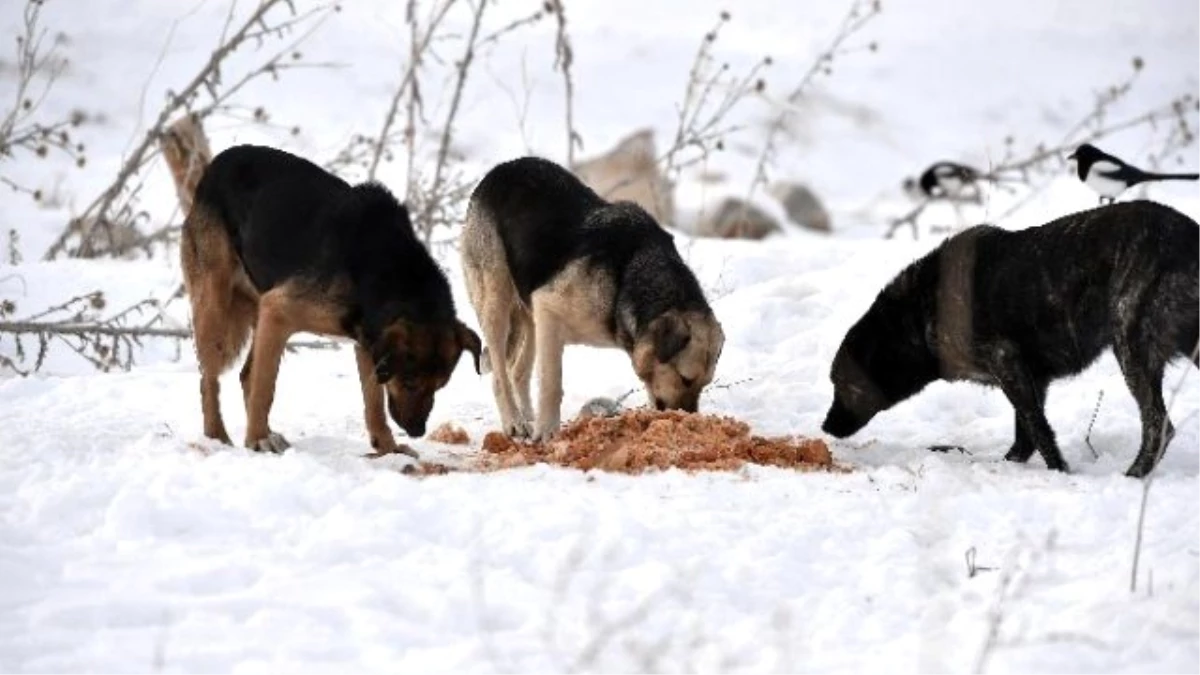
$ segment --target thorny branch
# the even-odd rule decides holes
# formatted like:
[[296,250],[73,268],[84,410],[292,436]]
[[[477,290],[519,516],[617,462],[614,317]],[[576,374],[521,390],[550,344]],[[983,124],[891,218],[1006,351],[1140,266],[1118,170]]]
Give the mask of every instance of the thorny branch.
[[[1132,71],[1123,79],[1096,92],[1092,107],[1054,143],[1038,143],[1028,154],[1018,155],[1015,139],[1010,136],[1004,139],[1004,151],[1001,158],[980,175],[979,181],[995,184],[1023,184],[1030,187],[1029,191],[1003,212],[989,217],[994,222],[1002,221],[1018,211],[1044,191],[1065,167],[1065,157],[1083,143],[1093,143],[1131,129],[1142,127],[1158,130],[1165,124],[1166,131],[1158,148],[1149,154],[1149,163],[1156,168],[1168,157],[1193,144],[1196,138],[1196,117],[1200,103],[1192,93],[1184,93],[1138,114],[1113,120],[1113,109],[1129,95],[1146,65],[1139,56],[1131,59]],[[899,227],[909,224],[917,235],[917,219],[932,200],[923,197],[911,211],[891,221],[885,237],[890,238]]]
[[[60,342],[100,370],[106,372],[115,367],[128,370],[133,362],[134,348],[142,345],[141,340],[145,337],[187,338],[186,332],[160,326],[158,317],[139,325],[131,325],[132,319],[157,306],[156,299],[145,299],[107,318],[99,318],[97,313],[106,307],[107,301],[99,290],[69,299],[21,320],[6,320],[17,309],[10,299],[0,303],[0,336],[11,336],[15,344],[15,358],[0,355],[0,367],[7,367],[23,376],[42,368],[52,342]],[[25,336],[31,336],[36,345],[32,366],[27,369],[23,366],[29,359],[25,344]]]
[[[81,168],[86,162],[84,145],[73,141],[69,129],[80,126],[87,118],[86,114],[78,110],[72,112],[67,119],[46,123],[35,120],[34,116],[54,84],[67,66],[67,61],[57,53],[56,45],[45,46],[46,30],[40,26],[40,13],[45,0],[27,0],[24,8],[22,29],[16,40],[16,85],[8,112],[0,120],[0,158],[11,158],[19,150],[32,153],[41,158],[47,157],[52,149],[61,152],[74,160]],[[0,181],[14,190],[28,194],[36,200],[42,199],[41,191],[25,187],[9,179],[0,177]],[[39,78],[44,79],[39,91],[35,91]]]
[[[443,123],[431,184],[412,197],[417,197],[414,224],[423,234],[424,241],[428,244],[434,229],[439,223],[449,220],[451,209],[467,197],[470,187],[461,180],[447,181],[447,163],[454,127],[460,107],[463,94],[476,51],[483,17],[487,4],[486,0],[478,0],[463,55],[457,64],[456,79],[449,108]],[[410,186],[413,179],[410,175]]]
[[557,22],[557,27],[555,43],[555,60],[554,67],[561,71],[564,80],[565,92],[565,108],[567,139],[567,152],[566,159],[568,167],[574,166],[574,158],[577,147],[582,150],[582,140],[575,127],[574,118],[574,87],[571,70],[574,59],[574,52],[566,28],[567,21],[562,0],[547,0],[547,6],[550,12],[554,14]]
[[[193,338],[189,328],[166,326],[161,301],[149,297],[106,317],[99,315],[108,305],[103,292],[97,290],[77,296],[20,319],[11,319],[17,308],[11,300],[0,300],[0,345],[5,337],[11,337],[15,350],[15,357],[0,354],[0,368],[6,367],[23,377],[41,369],[53,343],[64,345],[95,367],[105,373],[115,368],[128,370],[134,365],[136,349],[144,346],[143,341],[148,338],[173,340],[180,342]],[[330,340],[289,341],[287,348],[291,351],[301,348],[329,349],[337,347],[337,343]],[[36,344],[36,352],[31,356],[27,348],[27,340]]]
[[[858,49],[845,46],[847,40],[859,32],[882,12],[881,0],[854,0],[830,44],[822,50],[782,103],[780,112],[767,124],[766,137],[756,162],[749,191],[752,196],[755,189],[768,183],[767,168],[774,160],[777,149],[777,137],[787,128],[795,104],[802,99],[818,76],[831,74],[833,61],[839,56]],[[877,49],[876,43],[870,42],[867,47],[871,52]]]
[[[446,0],[434,6],[422,32],[417,21],[416,0],[409,0],[405,11],[406,21],[410,28],[410,45],[408,61],[404,68],[400,81],[395,90],[379,133],[374,139],[358,136],[357,143],[366,145],[369,152],[367,178],[374,181],[380,161],[391,154],[386,151],[391,144],[393,129],[402,99],[408,93],[409,126],[404,131],[405,138],[411,138],[413,112],[420,107],[420,92],[417,73],[440,25],[456,0]],[[354,160],[353,141],[351,147],[344,151],[335,161],[335,165],[353,164]]]
[[[690,69],[682,103],[678,106],[676,129],[670,146],[658,160],[669,180],[674,180],[684,168],[705,161],[712,150],[723,150],[725,136],[738,130],[741,126],[728,124],[726,120],[734,108],[750,94],[765,91],[765,80],[760,77],[761,72],[773,63],[769,55],[757,61],[742,77],[729,77],[730,64],[722,62],[718,67],[712,51],[721,29],[731,18],[730,12],[722,11],[715,26],[704,35]],[[687,159],[680,159],[681,153],[690,149],[696,153]]]
[[[44,259],[51,260],[64,253],[72,256],[91,257],[102,255],[118,255],[142,244],[139,237],[119,238],[116,231],[137,213],[134,204],[137,188],[128,186],[132,179],[154,158],[159,138],[168,122],[182,111],[195,112],[202,118],[214,112],[250,81],[264,75],[278,76],[281,70],[300,66],[284,59],[298,60],[296,47],[314,31],[336,8],[337,4],[324,4],[303,13],[297,12],[293,0],[260,0],[256,8],[237,30],[228,33],[233,20],[232,7],[219,44],[202,67],[181,90],[168,92],[167,101],[141,141],[126,158],[114,181],[91,202],[78,217],[72,219],[69,225],[45,254]],[[227,57],[248,41],[260,45],[268,38],[280,38],[306,22],[309,27],[300,37],[269,58],[260,66],[227,85],[222,82],[222,64]],[[266,18],[279,6],[288,7],[292,18],[270,23]],[[206,106],[194,107],[203,94],[210,99]],[[79,240],[73,248],[67,246],[73,237]]]

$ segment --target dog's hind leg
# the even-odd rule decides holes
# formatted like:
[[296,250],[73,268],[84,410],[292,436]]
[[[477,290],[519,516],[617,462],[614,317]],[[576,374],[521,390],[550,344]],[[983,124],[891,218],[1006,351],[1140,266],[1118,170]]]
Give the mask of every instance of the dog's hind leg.
[[[1069,469],[1058,448],[1053,430],[1045,416],[1043,407],[1045,392],[1038,379],[1031,373],[1021,357],[1018,346],[1004,342],[999,344],[989,345],[984,352],[990,371],[999,383],[1000,387],[1014,408],[1018,425],[1024,429],[1025,448],[1030,444],[1040,452],[1048,468],[1065,472]],[[1022,437],[1018,433],[1017,442],[1021,442]]]
[[521,415],[528,420],[534,419],[534,414],[531,397],[531,382],[536,350],[536,339],[535,326],[530,312],[522,306],[514,309],[511,319],[510,336],[510,349],[508,366],[510,379],[516,390],[517,403]]
[[[1007,461],[1022,463],[1027,462],[1037,449],[1026,430],[1019,415],[1014,414],[1014,442],[1005,457]],[[1044,412],[1044,406],[1049,382],[1035,380],[1034,384],[1038,395],[1039,409]]]
[[528,437],[531,432],[531,423],[518,408],[510,374],[508,348],[510,337],[512,309],[519,301],[508,275],[480,270],[464,260],[464,272],[470,297],[477,313],[491,365],[493,393],[500,417],[503,433],[512,437]]
[[[1115,331],[1114,340],[1114,352],[1128,386],[1138,405],[1142,426],[1142,440],[1138,454],[1126,473],[1129,477],[1142,478],[1154,469],[1174,434],[1174,428],[1169,419],[1162,393],[1162,384],[1166,359],[1153,353],[1153,336],[1149,332],[1129,327]],[[1148,321],[1143,324],[1147,326],[1153,323]]]
[[200,391],[204,435],[230,445],[230,441],[220,410],[220,374],[231,365],[241,351],[249,334],[252,318],[233,310],[235,303],[234,277],[237,260],[223,225],[204,205],[197,204],[186,219],[181,239],[181,259],[184,281],[192,311],[193,341],[201,377]]

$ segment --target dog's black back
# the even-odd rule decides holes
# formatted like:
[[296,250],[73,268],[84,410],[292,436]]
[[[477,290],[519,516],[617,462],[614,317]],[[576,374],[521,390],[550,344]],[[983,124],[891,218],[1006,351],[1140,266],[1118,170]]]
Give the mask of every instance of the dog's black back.
[[215,157],[197,187],[196,202],[214,210],[225,226],[249,278],[260,294],[299,277],[320,293],[349,274],[354,297],[350,298],[349,309],[368,307],[387,315],[376,317],[349,317],[383,325],[398,316],[422,321],[448,321],[454,318],[454,304],[447,279],[415,235],[407,211],[383,186],[372,182],[353,186],[304,159],[273,148],[245,145],[229,148]]
[[836,396],[823,428],[841,437],[859,430],[873,415],[910,396],[935,379],[969,379],[1002,387],[1017,411],[1017,440],[1008,458],[1024,461],[1036,446],[1054,468],[1065,468],[1042,412],[1046,388],[1053,379],[1081,372],[1111,345],[1143,414],[1144,441],[1130,475],[1143,475],[1152,468],[1171,433],[1160,396],[1163,367],[1171,358],[1190,355],[1195,362],[1200,324],[1200,225],[1173,209],[1151,202],[1136,200],[1064,216],[1042,226],[1014,232],[981,225],[959,233],[904,270],[882,290],[869,311],[847,332],[831,372]]
[[[472,200],[493,216],[520,299],[528,303],[533,292],[549,282],[571,262],[582,259],[612,275],[621,293],[638,295],[623,304],[636,311],[639,326],[669,309],[709,310],[698,282],[674,246],[673,238],[644,209],[630,202],[608,203],[567,170],[550,161],[535,157],[524,157],[500,164],[490,171],[475,189]],[[671,284],[623,283],[639,276],[673,280]]]
[[[1028,366],[1037,374],[1053,378],[1081,372],[1113,344],[1115,327],[1128,324],[1127,316],[1138,315],[1140,321],[1158,328],[1152,346],[1159,359],[1190,354],[1197,342],[1199,321],[1197,292],[1200,234],[1195,222],[1170,208],[1151,202],[1130,202],[1060,218],[1041,227],[1012,232],[984,225],[959,237],[974,240],[974,294],[972,320],[977,341],[1000,335],[1016,342]],[[924,265],[941,274],[942,257],[950,247],[944,244]],[[930,293],[937,284],[920,286]]]

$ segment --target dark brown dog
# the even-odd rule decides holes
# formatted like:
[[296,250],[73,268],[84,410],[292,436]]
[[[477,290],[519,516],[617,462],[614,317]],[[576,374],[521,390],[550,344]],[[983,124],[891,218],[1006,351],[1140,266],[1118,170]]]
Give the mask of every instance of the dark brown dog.
[[181,253],[184,278],[192,308],[195,346],[201,372],[201,397],[205,436],[230,443],[219,409],[219,376],[237,357],[254,327],[253,341],[240,377],[247,414],[246,446],[259,451],[281,452],[289,442],[269,429],[268,420],[280,361],[289,335],[301,331],[353,339],[364,402],[365,422],[374,448],[381,452],[417,453],[397,445],[384,416],[384,399],[392,419],[412,437],[422,435],[437,392],[447,382],[463,350],[472,352],[478,372],[481,339],[457,319],[450,288],[442,272],[415,235],[406,208],[379,184],[350,185],[304,159],[267,147],[237,146],[216,155],[197,187],[194,204],[183,226]]

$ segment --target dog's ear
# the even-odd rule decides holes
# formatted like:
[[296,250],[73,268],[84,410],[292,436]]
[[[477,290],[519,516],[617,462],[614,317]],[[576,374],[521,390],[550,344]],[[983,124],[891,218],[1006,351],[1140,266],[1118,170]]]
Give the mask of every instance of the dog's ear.
[[472,330],[460,321],[458,321],[456,327],[457,336],[460,347],[471,352],[477,374],[482,374],[481,360],[482,348],[481,338]]
[[655,321],[652,330],[653,342],[657,361],[661,363],[668,362],[689,344],[691,337],[690,332],[685,322],[675,314],[666,314]]
[[378,384],[384,384],[389,381],[394,377],[394,373],[391,354],[385,353],[380,357],[375,359],[375,374]]

